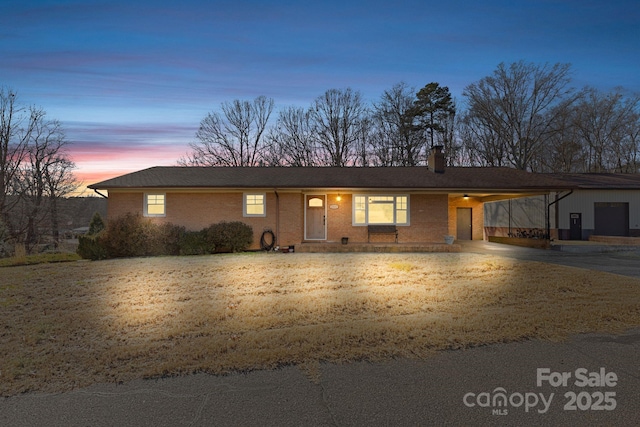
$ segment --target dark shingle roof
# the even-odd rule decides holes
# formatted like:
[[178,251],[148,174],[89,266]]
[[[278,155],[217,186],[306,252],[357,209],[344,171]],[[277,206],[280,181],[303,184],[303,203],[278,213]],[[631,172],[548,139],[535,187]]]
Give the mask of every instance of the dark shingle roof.
[[525,191],[567,189],[573,187],[567,182],[545,174],[535,174],[510,168],[457,167],[446,168],[444,173],[433,173],[425,167],[346,167],[342,168],[328,167],[279,167],[275,168],[209,167],[153,167],[89,185],[93,189],[174,188],[352,188],[378,188],[460,190],[500,190]]
[[569,183],[580,189],[640,189],[640,174],[605,173],[557,173],[548,175]]

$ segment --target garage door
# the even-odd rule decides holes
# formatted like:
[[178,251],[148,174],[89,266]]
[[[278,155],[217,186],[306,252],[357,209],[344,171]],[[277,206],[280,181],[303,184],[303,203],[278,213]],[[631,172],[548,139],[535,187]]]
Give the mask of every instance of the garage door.
[[599,202],[594,204],[595,226],[595,235],[620,236],[629,236],[629,207],[628,203],[603,203]]

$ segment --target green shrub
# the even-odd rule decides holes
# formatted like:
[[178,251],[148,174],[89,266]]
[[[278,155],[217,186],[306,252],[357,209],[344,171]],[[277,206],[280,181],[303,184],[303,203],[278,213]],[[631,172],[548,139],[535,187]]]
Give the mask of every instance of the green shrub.
[[109,258],[105,228],[105,224],[102,218],[98,212],[95,212],[90,222],[87,234],[79,236],[79,244],[76,253],[83,259],[99,260]]
[[106,228],[107,238],[107,248],[109,257],[131,257],[152,255],[150,249],[154,244],[152,241],[153,237],[152,224],[149,220],[143,219],[139,214],[128,213],[123,216],[110,220]]
[[109,255],[106,242],[106,232],[103,231],[95,235],[85,235],[79,236],[79,245],[76,251],[78,255],[84,259],[99,260],[109,258]]
[[179,244],[179,255],[200,255],[210,253],[212,253],[214,249],[207,243],[205,233],[202,231],[187,231],[182,234]]
[[206,242],[213,248],[214,252],[239,252],[247,249],[253,240],[253,229],[248,225],[238,221],[230,222],[222,222],[212,225],[203,230]]
[[156,242],[160,247],[157,249],[164,255],[181,255],[181,244],[183,237],[187,232],[185,227],[178,226],[170,223],[166,223],[158,226],[158,237]]
[[168,223],[158,225],[138,214],[128,213],[123,216],[110,220],[105,229],[94,235],[89,234],[80,237],[80,243],[77,252],[81,257],[94,260],[109,258],[167,255],[194,255],[219,252],[236,252],[245,250],[253,241],[253,231],[251,227],[241,222],[223,222],[212,225],[200,231],[186,231],[185,228]]
[[138,214],[127,213],[123,216],[110,221],[107,227],[107,246],[110,257],[132,257],[143,256],[176,255],[180,254],[180,244],[182,236],[186,232],[185,228],[168,223],[158,225],[147,219],[143,218]]
[[95,212],[90,221],[89,225],[89,229],[87,233],[89,235],[96,235],[106,228],[105,224],[101,216],[98,212]]

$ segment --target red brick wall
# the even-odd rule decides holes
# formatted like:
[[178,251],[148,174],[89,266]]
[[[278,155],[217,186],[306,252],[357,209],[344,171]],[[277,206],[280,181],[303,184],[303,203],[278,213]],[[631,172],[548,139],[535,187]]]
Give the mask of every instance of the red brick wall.
[[108,197],[107,216],[107,220],[122,216],[128,212],[138,213],[142,216],[143,208],[143,193],[121,193],[110,191]]
[[472,208],[472,240],[484,240],[484,214],[483,203],[476,198],[472,197],[465,199],[462,197],[448,197],[449,213],[449,221],[448,226],[450,235],[457,236],[457,208],[460,207]]
[[[366,227],[354,227],[352,224],[352,194],[327,194],[327,200],[328,209],[327,212],[327,240],[333,242],[340,242],[342,237],[348,237],[350,242],[367,242],[367,232]],[[331,209],[331,205],[338,206],[338,209]],[[337,201],[337,196],[341,196],[341,201]]]
[[288,246],[298,244],[303,241],[304,231],[304,202],[303,195],[299,193],[285,193],[279,192],[279,205],[280,209],[279,218],[279,244],[282,246]]
[[[409,213],[410,226],[398,226],[398,242],[443,242],[448,231],[447,212],[447,195],[429,195],[411,194],[409,198],[410,215]],[[352,226],[352,194],[340,194],[342,200],[338,203],[337,198],[338,194],[328,194],[327,222],[328,226],[328,241],[339,242],[342,237],[349,237],[349,242],[367,242],[367,226]],[[395,241],[395,235],[371,235],[371,242],[391,242]],[[330,209],[331,205],[337,205],[339,209]]]
[[[251,226],[254,231],[254,242],[251,248],[255,249],[259,248],[260,238],[264,230],[268,228],[276,233],[276,196],[274,192],[266,192],[267,217],[243,217],[243,193],[176,193],[166,192],[166,217],[154,217],[150,220],[159,223],[171,223],[184,226],[189,230],[199,230],[219,221],[241,221]],[[280,236],[279,244],[284,245],[299,243],[302,239],[302,194],[280,194]],[[108,212],[108,219],[117,217],[129,212],[143,214],[143,192],[131,193],[122,193],[111,191],[109,195]]]
[[441,195],[412,195],[410,199],[411,219],[411,228],[400,227],[400,241],[403,241],[403,234],[407,242],[444,242],[444,236],[448,234],[448,197],[445,193]]
[[[199,230],[211,224],[222,221],[242,221],[252,226],[254,231],[254,243],[251,248],[259,248],[259,238],[266,227],[279,234],[278,245],[285,246],[298,244],[304,240],[304,194],[279,192],[279,201],[274,192],[267,192],[267,217],[243,217],[243,193],[176,193],[166,192],[166,217],[151,218],[155,223],[169,222],[184,226],[190,230]],[[409,196],[410,216],[410,226],[398,226],[399,233],[398,242],[443,242],[444,236],[450,232],[450,224],[447,195],[429,195],[413,194]],[[327,241],[339,242],[342,237],[349,237],[350,242],[367,242],[367,226],[352,226],[352,194],[329,193],[327,197]],[[109,195],[108,212],[108,219],[117,217],[129,212],[143,214],[143,192],[121,192],[111,191]],[[372,235],[371,242],[395,241],[393,235]],[[279,202],[279,227],[276,227],[276,206]],[[474,208],[474,223],[477,216]],[[338,194],[342,200],[337,201]],[[478,227],[481,233],[482,227]]]

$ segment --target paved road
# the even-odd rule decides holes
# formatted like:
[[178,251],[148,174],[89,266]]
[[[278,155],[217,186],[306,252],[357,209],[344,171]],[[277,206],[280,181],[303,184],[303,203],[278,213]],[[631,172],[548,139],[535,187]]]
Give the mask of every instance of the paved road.
[[[529,341],[438,353],[426,360],[396,360],[384,363],[361,362],[342,365],[322,364],[319,384],[312,382],[296,367],[219,377],[202,374],[158,380],[140,380],[120,385],[95,385],[85,389],[57,395],[29,394],[0,400],[0,425],[8,426],[306,426],[503,425],[601,425],[628,426],[637,425],[640,408],[640,365],[636,362],[640,349],[640,328],[621,336],[583,335],[563,343]],[[538,368],[549,368],[547,379],[537,386]],[[505,407],[492,397],[502,391],[508,397]],[[594,387],[582,386],[582,376],[593,377]],[[565,386],[554,381],[562,376],[569,372]],[[600,378],[602,367],[606,375]]]
[[481,241],[461,242],[463,252],[467,252],[499,255],[517,259],[538,261],[610,272],[640,278],[640,249],[628,251],[595,253],[574,253],[540,249],[534,249]]
[[[425,360],[395,360],[383,363],[321,364],[319,381],[312,381],[297,367],[224,376],[214,376],[203,374],[157,380],[139,380],[120,385],[102,384],[62,394],[26,394],[0,400],[0,426],[317,426],[492,425],[598,425],[637,426],[640,412],[640,327],[619,336],[597,335],[581,335],[562,343],[535,341],[484,346],[471,349],[441,352]],[[573,254],[512,247],[480,242],[464,245],[465,251],[500,255],[602,270],[640,277],[639,253]],[[545,379],[538,385],[538,369],[548,369]],[[502,407],[501,394],[508,398]]]

